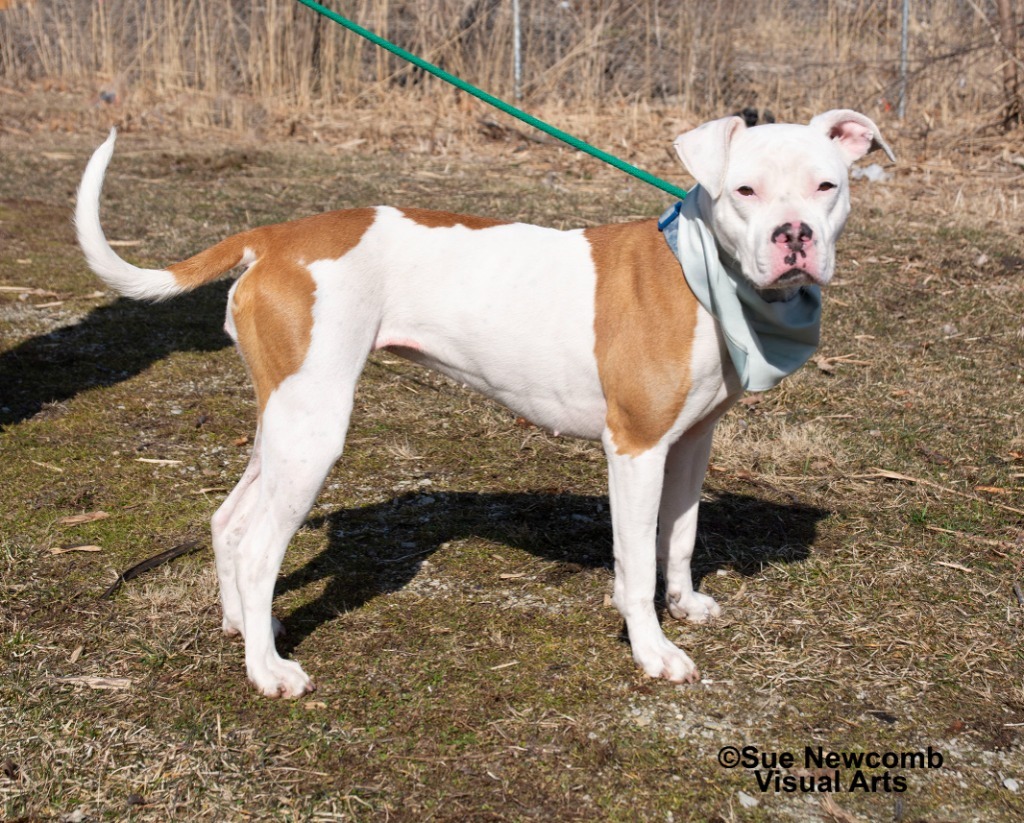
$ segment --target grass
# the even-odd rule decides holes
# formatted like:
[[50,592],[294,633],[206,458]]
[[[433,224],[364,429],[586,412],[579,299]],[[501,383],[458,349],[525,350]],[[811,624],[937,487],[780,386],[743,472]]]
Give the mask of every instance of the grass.
[[[1012,589],[1024,576],[1022,516],[997,505],[1023,509],[1024,437],[1020,421],[1024,248],[1012,222],[982,198],[983,182],[941,181],[913,161],[890,185],[856,184],[854,216],[840,249],[840,283],[827,298],[822,368],[810,364],[780,387],[732,410],[718,435],[702,511],[698,566],[702,587],[723,604],[723,619],[703,628],[664,620],[668,634],[692,653],[708,680],[693,688],[647,680],[634,669],[610,595],[611,541],[601,449],[525,427],[495,405],[387,355],[374,356],[361,384],[348,449],[286,557],[274,606],[289,630],[282,649],[303,663],[320,688],[302,701],[259,699],[245,682],[241,645],[221,637],[212,559],[207,548],[126,583],[113,599],[97,599],[119,571],[163,549],[207,535],[207,520],[245,465],[255,412],[246,377],[221,331],[223,284],[155,308],[99,295],[73,244],[69,218],[73,187],[97,136],[41,135],[39,150],[0,135],[0,283],[27,289],[0,295],[0,487],[6,490],[0,520],[0,803],[7,820],[96,819],[777,820],[1017,820],[1024,804],[1002,781],[1018,779],[1024,704],[1023,612]],[[335,207],[382,202],[446,208],[558,225],[585,225],[660,212],[662,196],[541,147],[518,153],[487,144],[445,155],[327,150],[295,144],[242,145],[125,135],[109,174],[103,217],[111,238],[143,242],[123,252],[149,264],[179,258],[241,227]],[[821,746],[838,752],[939,749],[946,759],[940,770],[904,770],[907,791],[815,796],[759,791],[752,772],[718,766],[718,749],[749,744],[767,752]],[[61,517],[101,510],[110,518],[64,526]],[[51,549],[96,544],[100,552],[51,553]],[[886,480],[879,469],[917,480]]]

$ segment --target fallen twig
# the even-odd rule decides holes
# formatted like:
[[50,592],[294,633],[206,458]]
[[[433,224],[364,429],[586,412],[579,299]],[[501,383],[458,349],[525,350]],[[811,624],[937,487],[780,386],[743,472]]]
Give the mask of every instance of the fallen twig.
[[66,677],[54,678],[58,682],[84,686],[96,690],[119,690],[130,689],[134,682],[129,678],[104,677],[92,676],[70,676]]
[[103,550],[99,545],[79,545],[78,546],[58,547],[54,547],[49,550],[51,554],[56,555],[72,552],[99,552]]
[[998,550],[1010,546],[1009,542],[1004,540],[1002,541],[970,534],[965,532],[953,530],[932,525],[926,525],[925,528],[931,531],[951,535],[961,539],[970,540],[991,547],[995,553],[1003,557],[1007,556],[1005,552]]
[[0,286],[0,293],[6,293],[21,294],[45,297],[57,297],[58,293],[44,289],[31,287],[13,286]]
[[432,546],[421,550],[395,558],[386,558],[380,559],[377,561],[381,563],[394,564],[399,563],[434,551],[436,547]]
[[109,518],[110,514],[105,511],[99,510],[93,512],[82,514],[66,516],[61,518],[57,521],[58,525],[67,526],[79,525]]
[[876,467],[872,467],[872,474],[856,475],[851,475],[850,479],[889,479],[923,485],[947,493],[969,499],[1018,514],[1024,515],[1024,509],[1017,508],[993,501],[972,493],[962,492],[924,479],[912,477]]
[[101,594],[99,599],[106,599],[112,596],[120,587],[124,583],[152,569],[169,562],[183,555],[191,553],[200,547],[200,540],[191,540],[153,556],[131,567],[119,575],[112,585]]
[[968,573],[973,573],[973,570],[961,564],[947,561],[935,561],[935,564],[945,567]]

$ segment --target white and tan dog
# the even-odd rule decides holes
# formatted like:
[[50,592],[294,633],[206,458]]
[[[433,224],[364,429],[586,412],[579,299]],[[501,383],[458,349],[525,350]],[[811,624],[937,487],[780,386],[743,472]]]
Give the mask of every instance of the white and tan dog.
[[[79,241],[92,269],[121,295],[158,301],[201,286],[238,266],[246,267],[229,293],[226,325],[251,373],[259,405],[254,450],[243,477],[211,520],[225,633],[244,634],[247,675],[263,694],[298,697],[314,687],[298,663],[278,656],[271,608],[275,579],[290,539],[306,517],[329,470],[342,453],[357,381],[369,353],[384,348],[456,379],[553,432],[601,441],[608,459],[615,566],[614,601],[625,619],[635,661],[649,675],[683,683],[700,677],[693,661],[662,634],[654,603],[658,564],[664,572],[669,613],[701,622],[720,614],[714,599],[693,590],[691,571],[699,498],[716,421],[743,391],[716,321],[695,299],[654,220],[567,231],[432,211],[381,207],[338,211],[242,232],[166,270],[142,270],[120,259],[106,241],[99,220],[100,190],[114,144],[114,132],[89,161],[79,192],[76,219]],[[825,286],[833,275],[835,242],[849,213],[848,168],[853,161],[885,145],[874,122],[856,112],[840,110],[817,116],[809,125],[767,125],[748,128],[736,117],[713,121],[679,137],[674,147],[702,189],[698,206],[720,249],[756,288],[783,300],[803,285]]]

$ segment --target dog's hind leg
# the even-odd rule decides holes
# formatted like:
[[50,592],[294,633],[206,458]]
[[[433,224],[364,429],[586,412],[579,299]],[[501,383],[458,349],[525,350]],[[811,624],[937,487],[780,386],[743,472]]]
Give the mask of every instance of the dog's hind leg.
[[248,526],[258,491],[255,485],[260,473],[260,433],[258,429],[252,453],[246,469],[239,481],[211,519],[211,532],[221,599],[224,632],[229,635],[236,635],[243,631],[241,605],[235,574],[237,547]]
[[[241,635],[243,628],[241,602],[236,579],[236,558],[238,546],[252,519],[252,515],[259,495],[258,480],[261,468],[261,457],[260,453],[261,431],[257,428],[253,449],[246,469],[239,481],[211,519],[212,540],[218,577],[223,619],[222,623],[223,631],[230,636]],[[272,618],[274,637],[283,635],[283,627],[277,619]]]
[[[329,470],[342,451],[347,414],[311,427],[296,422],[297,418],[308,418],[310,409],[297,408],[281,398],[281,402],[268,404],[262,425],[261,468],[252,488],[256,493],[251,518],[234,554],[235,576],[245,643],[245,658],[249,678],[264,695],[297,697],[314,687],[298,663],[280,658],[275,647],[271,609],[275,582],[287,545],[305,518]],[[311,397],[308,402],[315,403],[318,398]]]
[[[382,295],[367,283],[368,272],[344,256],[306,264],[294,257],[294,250],[283,245],[279,251],[269,251],[241,276],[229,301],[228,327],[236,332],[239,348],[253,378],[259,410],[258,453],[233,505],[216,527],[221,530],[224,561],[232,557],[248,677],[264,695],[296,697],[314,688],[298,663],[280,658],[274,645],[274,625],[271,609],[275,582],[287,545],[306,517],[330,469],[342,453],[352,408],[356,383],[379,330],[383,312]],[[221,579],[230,581],[230,570]]]
[[235,551],[235,574],[245,639],[245,655],[248,677],[264,695],[295,697],[312,690],[313,684],[297,662],[282,659],[275,649],[271,611],[275,581],[289,541],[305,519],[327,475],[342,452],[353,403],[355,385],[371,343],[346,348],[348,363],[333,362],[330,369],[308,364],[281,384],[268,400],[261,419],[258,476],[252,481],[257,492],[250,521]]

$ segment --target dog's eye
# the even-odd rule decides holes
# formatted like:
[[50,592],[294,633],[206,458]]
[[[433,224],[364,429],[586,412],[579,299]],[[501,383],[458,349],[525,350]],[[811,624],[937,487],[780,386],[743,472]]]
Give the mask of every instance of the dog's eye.
[[818,192],[824,192],[832,190],[837,188],[836,184],[827,181],[821,183],[818,188]]
[[755,192],[753,188],[749,186],[740,186],[737,190],[738,194],[744,197],[751,197],[755,195]]

